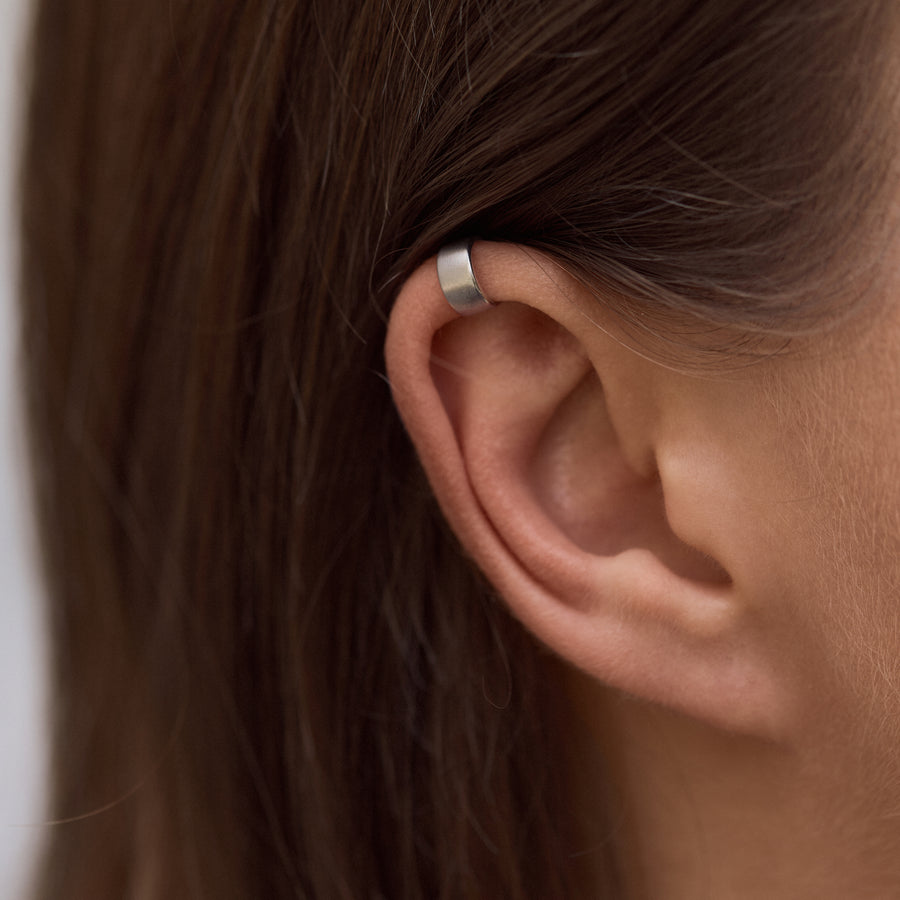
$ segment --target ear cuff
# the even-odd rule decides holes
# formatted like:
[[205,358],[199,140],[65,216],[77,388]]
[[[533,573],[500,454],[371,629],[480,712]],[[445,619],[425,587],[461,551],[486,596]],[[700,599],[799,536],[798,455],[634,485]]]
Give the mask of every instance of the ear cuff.
[[469,238],[448,244],[441,248],[437,255],[437,266],[438,278],[443,292],[448,302],[455,311],[464,316],[475,314],[496,305],[485,297],[479,286],[473,269],[470,251],[475,239]]

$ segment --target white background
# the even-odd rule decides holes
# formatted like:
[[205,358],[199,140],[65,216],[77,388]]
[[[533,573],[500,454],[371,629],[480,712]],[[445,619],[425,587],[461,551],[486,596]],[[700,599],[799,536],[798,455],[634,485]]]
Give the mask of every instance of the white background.
[[16,373],[18,354],[15,285],[16,258],[15,239],[15,169],[19,135],[19,117],[25,90],[23,43],[29,0],[0,0],[0,897],[11,900],[23,897],[35,846],[43,831],[41,823],[46,817],[42,795],[45,748],[43,698],[44,680],[40,639],[42,615],[33,561],[32,527],[27,511],[27,479]]

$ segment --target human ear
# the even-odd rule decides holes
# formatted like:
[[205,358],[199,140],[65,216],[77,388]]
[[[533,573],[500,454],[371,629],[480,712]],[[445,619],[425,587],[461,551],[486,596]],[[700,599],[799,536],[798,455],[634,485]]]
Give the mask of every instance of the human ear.
[[[472,252],[480,288],[496,305],[475,316],[460,317],[446,303],[432,258],[413,273],[401,289],[391,315],[385,351],[388,373],[397,406],[444,513],[464,547],[526,628],[557,654],[604,684],[727,729],[770,736],[777,729],[782,697],[750,609],[724,567],[691,529],[690,496],[709,497],[700,467],[671,487],[679,498],[677,512],[669,510],[666,481],[656,466],[656,442],[661,409],[672,395],[668,371],[629,349],[598,324],[598,300],[547,256],[513,245],[478,242]],[[696,492],[683,479],[697,479]]]

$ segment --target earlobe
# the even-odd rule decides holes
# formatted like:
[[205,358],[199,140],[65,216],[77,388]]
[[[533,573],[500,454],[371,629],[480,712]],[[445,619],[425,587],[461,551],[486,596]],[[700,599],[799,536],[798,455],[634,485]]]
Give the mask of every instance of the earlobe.
[[613,341],[582,312],[583,288],[547,258],[509,245],[479,243],[474,254],[481,288],[498,305],[477,316],[461,318],[445,301],[433,259],[414,272],[398,296],[389,326],[385,355],[395,400],[445,515],[465,548],[526,627],[556,653],[608,685],[732,730],[770,734],[777,726],[777,693],[748,611],[724,570],[713,559],[680,541],[669,526],[663,486],[653,465],[653,411],[633,398],[654,393],[652,381],[661,371]]

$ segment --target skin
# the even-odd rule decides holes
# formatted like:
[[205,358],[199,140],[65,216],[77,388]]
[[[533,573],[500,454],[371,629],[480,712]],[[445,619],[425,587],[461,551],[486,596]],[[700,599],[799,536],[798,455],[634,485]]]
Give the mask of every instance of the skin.
[[574,667],[565,667],[558,677],[572,701],[567,727],[571,730],[573,787],[588,845],[606,838],[594,816],[611,781],[620,785],[616,813],[629,886],[635,897],[700,898],[895,897],[900,885],[900,663],[900,308],[900,279],[887,270],[871,312],[827,335],[802,341],[788,354],[759,363],[742,373],[709,378],[669,373],[660,428],[672,428],[669,446],[677,445],[686,423],[705,432],[704,442],[719,469],[718,510],[704,513],[714,552],[759,619],[784,706],[777,734],[740,735],[606,688]]
[[558,727],[565,736],[579,866],[586,896],[594,895],[596,847],[614,841],[631,898],[882,898],[896,895],[900,882],[900,597],[900,302],[900,241],[895,241],[863,314],[750,365],[699,367],[688,350],[677,363],[636,344],[593,295],[546,259],[508,245],[476,244],[472,257],[481,287],[499,305],[481,316],[460,319],[447,309],[431,262],[409,279],[393,310],[385,353],[395,398],[449,522],[515,615],[550,649],[547,677],[559,685]]

